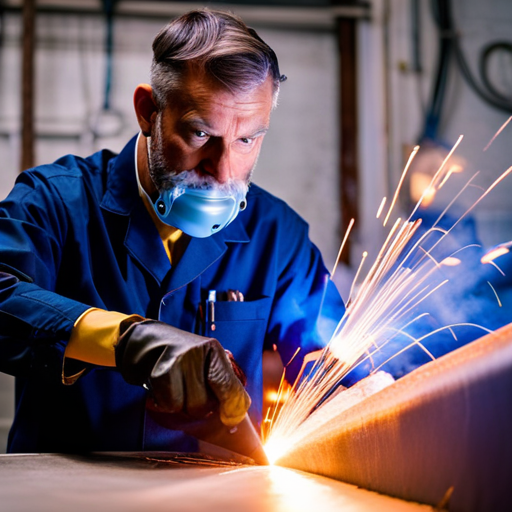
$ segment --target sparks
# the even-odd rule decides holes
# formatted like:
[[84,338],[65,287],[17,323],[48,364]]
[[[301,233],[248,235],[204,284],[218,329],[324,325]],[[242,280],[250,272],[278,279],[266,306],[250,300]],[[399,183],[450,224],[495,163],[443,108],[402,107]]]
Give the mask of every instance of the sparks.
[[331,273],[331,277],[335,275],[334,274],[336,270],[338,264],[343,250],[346,242],[350,234],[352,228],[354,224],[355,220],[353,217],[350,221],[339,249],[335,264]]
[[[445,330],[457,341],[454,327],[466,326],[492,332],[481,326],[470,323],[459,323],[438,328],[418,337],[411,335],[410,330],[429,314],[417,312],[420,305],[435,294],[449,282],[439,272],[444,267],[455,267],[461,264],[461,259],[455,256],[471,247],[479,247],[476,243],[465,246],[437,261],[433,252],[451,233],[456,226],[512,171],[512,166],[492,183],[449,229],[440,229],[439,222],[461,193],[473,184],[474,175],[445,209],[429,230],[419,236],[420,219],[413,220],[413,216],[431,190],[435,193],[455,171],[453,167],[446,171],[447,162],[462,139],[462,135],[446,157],[407,220],[397,219],[390,230],[378,254],[359,284],[359,277],[369,253],[364,252],[351,286],[345,313],[326,348],[305,358],[302,368],[293,386],[289,388],[284,402],[277,399],[273,414],[266,416],[272,420],[265,447],[269,460],[276,462],[299,441],[298,432],[307,418],[340,392],[340,382],[355,368],[366,361],[372,363],[372,375],[398,355],[415,347],[421,350],[430,359],[436,359],[426,344],[429,338]],[[399,340],[400,348],[391,356],[375,365],[373,358],[385,347]],[[512,242],[499,246],[482,258],[482,263],[494,264],[493,260],[510,249]],[[493,286],[488,282],[500,306],[501,302]],[[427,243],[433,233],[436,238],[435,244]],[[393,208],[393,201],[386,216],[385,224]],[[407,165],[399,184],[398,191],[407,170]]]
[[384,208],[385,204],[388,198],[384,197],[383,198],[377,212],[376,217],[378,219],[379,219],[382,212]]
[[448,180],[452,174],[455,174],[460,173],[463,171],[463,167],[457,164],[455,164],[450,167],[446,173],[446,174],[440,183],[437,189],[441,189]]
[[485,152],[491,145],[500,133],[501,133],[511,120],[512,118],[512,116],[510,116],[507,120],[496,133],[485,147],[483,151]]
[[487,281],[488,284],[494,293],[495,296],[499,305],[499,307],[502,307],[502,304],[497,293],[495,289],[489,281]]
[[505,254],[509,253],[509,248],[504,245],[500,245],[486,253],[480,260],[482,264],[487,264],[493,261],[499,257]]
[[362,258],[360,264],[356,273],[353,280],[349,295],[348,302],[352,300],[354,288],[355,288],[357,281],[358,278],[365,261],[368,255],[367,251],[363,251]]
[[489,261],[488,263],[497,269],[499,273],[503,276],[505,276],[506,275],[500,267],[493,261]]
[[411,164],[419,149],[419,146],[415,146],[412,151],[407,162],[405,167],[403,171],[398,185],[395,191],[395,193],[387,214],[384,220],[383,225],[385,227],[393,209],[397,199],[404,180],[407,173]]

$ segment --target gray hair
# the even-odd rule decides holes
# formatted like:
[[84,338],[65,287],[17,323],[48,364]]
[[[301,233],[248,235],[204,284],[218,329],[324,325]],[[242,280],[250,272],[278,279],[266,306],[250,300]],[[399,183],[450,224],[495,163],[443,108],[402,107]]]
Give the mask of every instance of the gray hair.
[[189,64],[197,65],[232,93],[247,92],[264,83],[270,74],[273,82],[274,104],[276,104],[280,83],[286,79],[285,75],[280,75],[277,57],[274,52],[258,35],[256,31],[246,26],[240,18],[230,13],[210,10],[206,8],[189,12],[172,21],[159,32],[153,42],[153,60],[151,68],[151,84],[155,101],[159,109],[164,108],[167,104],[170,94],[178,88]]

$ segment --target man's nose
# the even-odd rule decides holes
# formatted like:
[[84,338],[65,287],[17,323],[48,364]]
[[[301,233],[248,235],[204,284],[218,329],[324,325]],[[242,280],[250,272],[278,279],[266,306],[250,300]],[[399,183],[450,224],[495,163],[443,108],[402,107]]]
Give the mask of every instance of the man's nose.
[[221,184],[228,182],[232,175],[233,155],[229,146],[220,141],[216,144],[211,146],[205,156],[203,167],[206,172],[214,177]]

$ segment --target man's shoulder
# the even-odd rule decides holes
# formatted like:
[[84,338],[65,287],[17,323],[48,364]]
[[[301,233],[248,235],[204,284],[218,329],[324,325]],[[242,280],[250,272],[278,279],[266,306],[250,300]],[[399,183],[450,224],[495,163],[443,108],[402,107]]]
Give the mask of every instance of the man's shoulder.
[[108,163],[116,154],[108,150],[101,150],[88,157],[83,157],[71,154],[66,155],[61,157],[52,163],[44,164],[28,169],[23,172],[21,176],[36,176],[48,180],[59,177],[68,178],[77,178],[85,176],[100,174],[107,169]]
[[248,209],[253,208],[255,213],[259,216],[263,216],[265,220],[275,220],[280,222],[291,223],[301,225],[307,228],[307,223],[295,210],[282,199],[274,195],[256,184],[251,184],[247,197]]
[[26,197],[30,194],[52,194],[56,193],[69,197],[80,194],[80,190],[95,190],[97,194],[101,194],[106,180],[104,175],[107,171],[109,161],[116,155],[108,150],[102,150],[88,157],[84,157],[68,154],[49,164],[44,164],[25,170],[17,177],[15,186],[12,193]]

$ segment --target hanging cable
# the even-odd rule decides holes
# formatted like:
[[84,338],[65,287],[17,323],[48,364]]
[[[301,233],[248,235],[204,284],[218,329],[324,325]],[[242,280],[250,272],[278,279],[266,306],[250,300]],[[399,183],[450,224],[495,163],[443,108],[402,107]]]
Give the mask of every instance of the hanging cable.
[[[479,70],[482,82],[487,89],[495,96],[502,99],[504,101],[510,103],[512,102],[512,94],[507,96],[498,91],[492,83],[488,75],[488,64],[492,55],[500,51],[503,52],[508,52],[512,62],[512,42],[506,41],[497,41],[486,46],[480,55]],[[512,72],[512,65],[511,70]]]
[[496,90],[496,88],[492,85],[488,75],[487,65],[490,55],[497,50],[504,50],[512,54],[512,42],[496,42],[486,46],[483,51],[480,58],[480,76],[481,84],[476,80],[469,66],[462,50],[459,32],[454,23],[452,15],[451,0],[433,0],[435,11],[442,11],[443,15],[435,17],[441,35],[452,40],[453,49],[456,61],[463,77],[467,83],[479,97],[490,105],[506,112],[512,113],[512,96],[506,96]]
[[442,112],[446,91],[450,66],[454,53],[454,39],[449,30],[450,23],[447,2],[440,0],[433,0],[432,4],[433,16],[439,31],[439,37],[437,67],[435,75],[432,93],[425,116],[423,132],[420,141],[427,140],[432,140],[434,141],[438,139],[438,130]]
[[92,118],[91,129],[94,139],[106,137],[115,137],[122,133],[124,126],[124,117],[121,111],[113,108],[111,104],[111,95],[113,68],[113,55],[114,45],[113,40],[114,18],[114,10],[117,0],[103,0],[103,8],[105,16],[106,27],[105,42],[105,85],[103,103],[101,110]]
[[[456,64],[464,80],[475,93],[484,101],[492,106],[508,113],[512,113],[512,96],[508,96],[499,91],[492,83],[489,74],[489,65],[490,57],[499,51],[506,51],[512,55],[512,42],[504,41],[493,42],[485,47],[480,56],[479,68],[480,82],[475,78],[468,64],[462,49],[460,33],[457,29],[453,20],[451,0],[431,0],[431,6],[433,19],[437,27],[439,39],[437,65],[432,91],[425,115],[423,130],[420,138],[420,142],[427,140],[439,142],[438,132],[445,98],[447,85],[452,62]],[[413,16],[418,7],[412,0]]]

